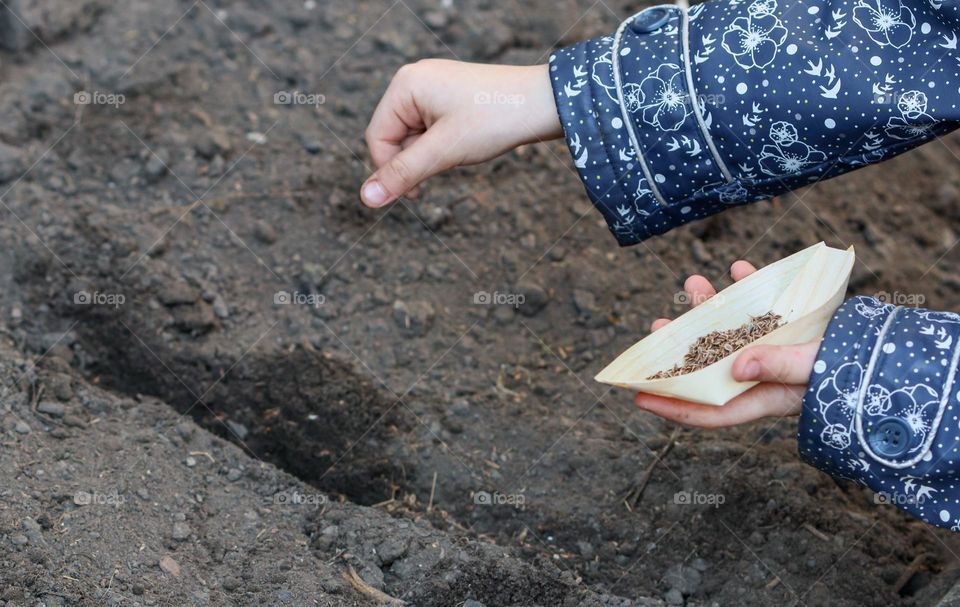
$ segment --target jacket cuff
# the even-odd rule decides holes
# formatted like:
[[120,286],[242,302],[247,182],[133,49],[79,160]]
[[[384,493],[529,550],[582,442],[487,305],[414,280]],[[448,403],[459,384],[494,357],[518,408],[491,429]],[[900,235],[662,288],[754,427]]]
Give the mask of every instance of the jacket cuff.
[[[939,57],[956,36],[950,19],[957,11],[943,3],[862,3],[846,13],[832,0],[810,0],[800,11],[772,0],[711,0],[684,11],[670,4],[648,8],[624,21],[615,34],[559,50],[551,59],[551,80],[566,139],[589,194],[621,244],[630,244],[731,206],[757,201],[889,158],[957,128],[956,74],[917,69],[905,57]],[[880,17],[886,17],[889,27],[873,27]]]
[[590,199],[601,212],[620,245],[630,245],[693,220],[711,215],[730,205],[746,203],[768,195],[750,196],[744,186],[732,181],[709,135],[705,102],[694,91],[688,41],[690,24],[687,12],[671,4],[646,9],[623,22],[615,35],[590,40],[557,51],[550,57],[552,86],[566,141]]
[[650,214],[658,203],[643,185],[645,181],[640,167],[636,162],[615,90],[611,59],[615,37],[606,36],[582,42],[558,51],[550,57],[551,82],[566,142],[589,198],[604,217],[611,231],[621,245],[636,244],[650,235],[638,217]]
[[805,395],[800,419],[798,446],[802,460],[836,477],[856,481],[876,491],[878,502],[892,503],[933,524],[960,530],[960,489],[953,489],[953,472],[959,464],[960,432],[957,427],[957,394],[955,378],[960,348],[960,314],[894,306],[871,297],[853,297],[839,308],[827,329]]

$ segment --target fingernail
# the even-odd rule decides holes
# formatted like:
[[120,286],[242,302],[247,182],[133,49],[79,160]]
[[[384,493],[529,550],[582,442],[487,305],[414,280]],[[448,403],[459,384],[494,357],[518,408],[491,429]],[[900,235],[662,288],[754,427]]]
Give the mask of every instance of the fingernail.
[[741,369],[741,373],[743,380],[749,380],[757,378],[760,373],[760,365],[758,361],[754,360],[750,360],[745,363]]
[[373,180],[366,183],[361,190],[361,195],[363,200],[368,206],[379,207],[387,203],[389,195],[383,186],[377,180]]

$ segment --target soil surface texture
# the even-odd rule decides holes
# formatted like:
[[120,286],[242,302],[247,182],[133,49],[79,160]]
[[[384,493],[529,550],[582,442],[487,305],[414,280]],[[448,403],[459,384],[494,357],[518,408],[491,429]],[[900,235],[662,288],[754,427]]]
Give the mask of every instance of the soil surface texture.
[[680,429],[633,408],[631,394],[593,382],[595,373],[646,333],[652,319],[682,312],[682,280],[696,271],[726,284],[728,263],[742,257],[762,266],[819,241],[857,248],[851,290],[941,309],[959,310],[960,138],[947,137],[885,164],[699,222],[631,248],[618,248],[587,200],[562,142],[523,147],[489,164],[434,178],[420,198],[377,211],[362,208],[355,193],[370,169],[362,131],[395,69],[425,56],[519,64],[543,63],[553,48],[607,32],[644,5],[630,0],[503,1],[101,0],[7,2],[0,19],[0,437],[0,605],[259,605],[574,606],[935,605],[960,577],[960,540],[911,518],[857,486],[833,480],[797,459],[794,419],[770,419],[733,430]]

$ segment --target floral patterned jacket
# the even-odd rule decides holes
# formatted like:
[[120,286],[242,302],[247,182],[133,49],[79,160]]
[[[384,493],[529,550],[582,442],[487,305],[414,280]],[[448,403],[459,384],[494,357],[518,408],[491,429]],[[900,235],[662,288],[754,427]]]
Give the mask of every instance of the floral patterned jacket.
[[[960,0],[711,0],[685,11],[671,4],[649,8],[629,18],[612,34],[559,50],[550,57],[551,80],[566,140],[586,189],[620,244],[628,245],[731,206],[753,202],[892,157],[960,126]],[[960,458],[960,386],[953,385],[960,352],[960,315],[896,307],[868,298],[852,298],[840,308],[830,324],[809,384],[800,425],[800,454],[807,461],[836,476],[855,480],[874,488],[880,501],[889,501],[934,524],[960,530]]]

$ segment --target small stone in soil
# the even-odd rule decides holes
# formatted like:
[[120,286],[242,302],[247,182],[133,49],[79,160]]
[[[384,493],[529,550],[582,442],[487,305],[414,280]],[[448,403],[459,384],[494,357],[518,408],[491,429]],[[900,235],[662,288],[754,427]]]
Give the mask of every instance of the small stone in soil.
[[275,228],[264,220],[259,220],[255,222],[253,232],[255,237],[264,244],[272,244],[276,242],[279,237]]
[[397,299],[393,306],[393,315],[396,325],[409,334],[416,337],[423,337],[429,332],[433,322],[435,313],[432,305],[426,301],[421,301],[405,302]]
[[184,541],[188,539],[191,533],[191,530],[188,524],[184,522],[175,522],[173,526],[172,535],[173,539],[177,541]]
[[665,602],[669,605],[678,606],[682,606],[684,603],[683,595],[679,590],[675,589],[670,589],[664,594],[664,598]]
[[30,427],[25,422],[21,421],[17,421],[14,426],[14,430],[19,434],[23,434],[24,435],[30,433]]
[[176,577],[180,576],[181,569],[179,565],[172,557],[165,555],[159,559],[159,567],[165,572]]
[[238,439],[242,441],[247,437],[248,433],[248,429],[242,423],[236,422],[232,420],[228,420],[226,423],[229,429],[234,436]]
[[214,314],[221,319],[227,319],[230,315],[229,307],[223,298],[218,293],[213,300],[212,306]]
[[49,401],[42,401],[37,407],[37,411],[55,417],[63,417],[65,413],[65,406],[60,403]]
[[549,296],[544,288],[540,285],[531,281],[523,281],[517,287],[519,292],[523,297],[522,303],[519,303],[518,310],[522,315],[529,317],[535,316],[546,306],[549,301]]
[[589,316],[595,313],[597,310],[596,298],[592,292],[582,289],[575,289],[573,292],[573,304],[578,314],[585,316]]
[[701,572],[691,566],[686,566],[681,564],[670,567],[665,573],[663,577],[663,581],[669,588],[678,590],[682,595],[687,596],[695,593],[701,584],[702,578]]

